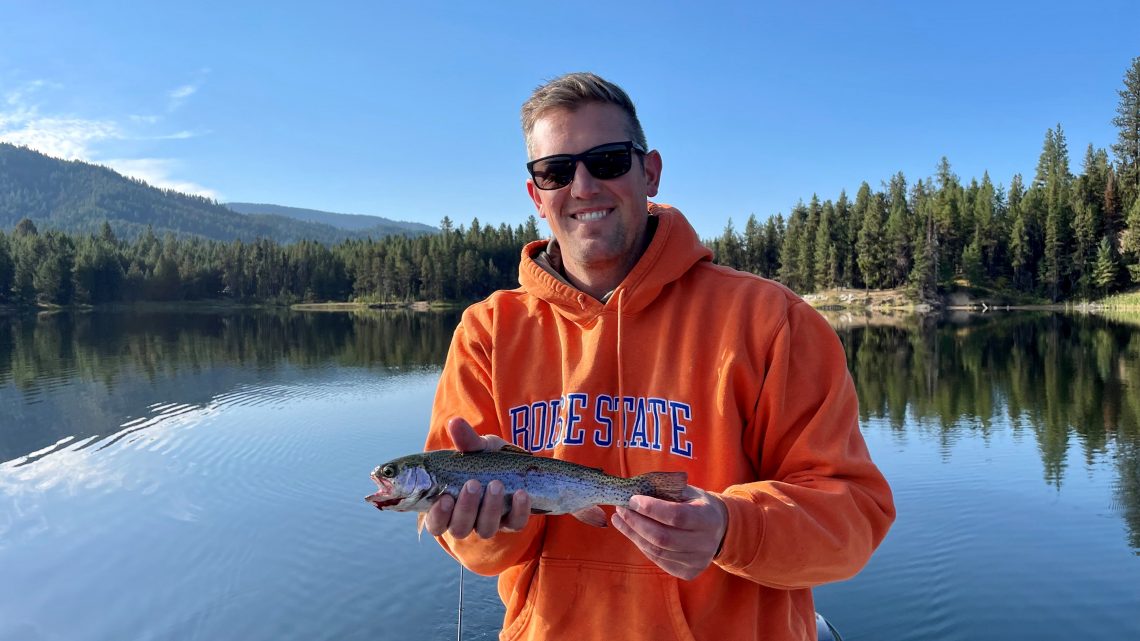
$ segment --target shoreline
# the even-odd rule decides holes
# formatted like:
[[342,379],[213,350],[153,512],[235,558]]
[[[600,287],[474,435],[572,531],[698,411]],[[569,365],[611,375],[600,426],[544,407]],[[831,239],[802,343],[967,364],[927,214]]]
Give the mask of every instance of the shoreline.
[[[921,316],[951,313],[1040,312],[1068,312],[1086,314],[1119,313],[1140,313],[1140,303],[1115,304],[1100,302],[1027,303],[1006,301],[999,296],[990,298],[973,297],[961,292],[952,293],[935,302],[925,302],[912,299],[900,290],[860,290],[841,289],[803,295],[803,300],[822,313],[874,316]],[[151,301],[69,306],[0,304],[0,316],[102,311],[123,312],[219,312],[253,310],[285,310],[302,312],[397,311],[428,312],[463,311],[471,302],[452,301],[410,301],[390,302],[340,301],[282,304],[270,303],[250,303],[216,299],[192,301]]]

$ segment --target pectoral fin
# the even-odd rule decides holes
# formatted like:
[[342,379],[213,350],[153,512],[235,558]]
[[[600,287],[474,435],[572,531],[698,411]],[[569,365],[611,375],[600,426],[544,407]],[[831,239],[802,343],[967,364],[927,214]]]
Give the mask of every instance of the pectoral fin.
[[570,514],[584,523],[592,526],[604,528],[608,526],[608,521],[604,510],[600,507],[595,505],[572,513]]

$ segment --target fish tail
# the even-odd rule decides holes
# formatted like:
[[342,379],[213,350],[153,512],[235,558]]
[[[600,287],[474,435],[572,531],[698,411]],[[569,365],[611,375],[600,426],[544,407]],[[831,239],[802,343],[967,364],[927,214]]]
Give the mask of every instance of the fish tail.
[[639,485],[646,490],[643,494],[661,499],[676,502],[684,501],[684,493],[687,486],[687,474],[683,472],[650,472],[635,477],[640,481]]

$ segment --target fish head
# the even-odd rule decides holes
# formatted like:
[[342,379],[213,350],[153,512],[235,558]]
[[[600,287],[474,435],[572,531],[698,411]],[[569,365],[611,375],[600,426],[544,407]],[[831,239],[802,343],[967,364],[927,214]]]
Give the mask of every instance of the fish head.
[[379,466],[374,469],[371,476],[379,490],[364,499],[380,510],[407,511],[426,511],[438,492],[431,475],[426,468],[426,457],[421,454],[402,457]]

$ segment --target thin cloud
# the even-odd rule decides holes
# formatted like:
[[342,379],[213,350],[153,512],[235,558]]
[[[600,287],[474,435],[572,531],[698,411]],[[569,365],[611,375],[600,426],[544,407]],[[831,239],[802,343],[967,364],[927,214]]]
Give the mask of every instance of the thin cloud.
[[[184,140],[204,134],[186,129],[166,134],[144,134],[138,129],[152,127],[161,123],[162,117],[150,115],[127,115],[122,123],[112,120],[88,119],[72,115],[42,114],[39,105],[32,102],[30,96],[46,87],[59,88],[48,81],[37,80],[26,84],[3,95],[0,105],[0,141],[30,148],[44,154],[67,160],[81,160],[107,166],[123,174],[143,181],[156,187],[214,199],[221,198],[218,192],[193,182],[179,179],[173,175],[178,166],[178,160],[158,158],[127,158],[103,159],[97,149],[101,143],[129,140]],[[197,91],[196,86],[187,85],[169,93],[172,98],[177,95],[184,99]]]
[[210,71],[207,67],[198,71],[196,80],[178,87],[167,92],[168,99],[167,112],[172,112],[180,108],[188,98],[198,92]]
[[121,174],[143,181],[155,187],[173,190],[183,193],[200,196],[216,200],[222,199],[219,192],[192,182],[178,179],[172,176],[173,170],[177,168],[178,162],[170,159],[150,158],[140,158],[138,159],[114,159],[104,160],[99,162]]
[[121,138],[121,131],[114,122],[68,118],[39,117],[33,112],[18,112],[0,115],[0,141],[31,148],[47,155],[68,160],[80,159],[85,160],[91,158],[91,145],[101,141]]

